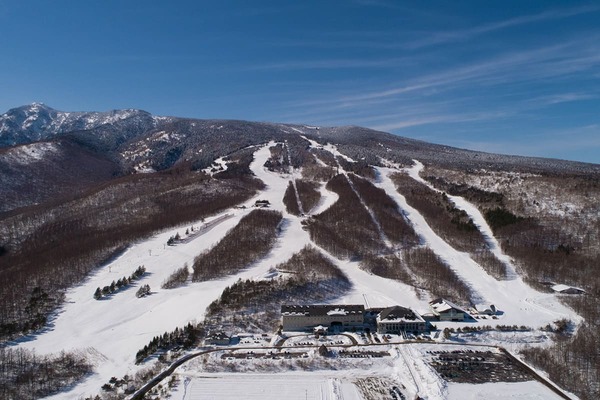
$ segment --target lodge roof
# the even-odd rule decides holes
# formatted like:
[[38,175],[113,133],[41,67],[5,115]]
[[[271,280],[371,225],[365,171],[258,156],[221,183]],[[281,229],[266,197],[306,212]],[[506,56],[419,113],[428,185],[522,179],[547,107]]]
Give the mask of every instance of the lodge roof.
[[364,305],[281,305],[281,315],[292,315],[315,316],[323,316],[327,315],[331,316],[336,315],[364,315]]

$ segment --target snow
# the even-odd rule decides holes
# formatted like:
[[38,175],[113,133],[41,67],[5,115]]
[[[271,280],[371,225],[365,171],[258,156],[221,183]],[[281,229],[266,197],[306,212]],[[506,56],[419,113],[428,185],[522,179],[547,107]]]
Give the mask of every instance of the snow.
[[[228,167],[227,163],[224,159],[224,157],[219,157],[213,161],[212,165],[208,167],[203,169],[203,172],[207,174],[212,176],[213,175],[220,172],[226,171]],[[213,172],[213,171],[216,167],[217,170]]]
[[[267,274],[272,266],[285,261],[298,252],[309,242],[308,234],[302,230],[300,219],[285,212],[282,200],[289,179],[267,171],[263,165],[271,154],[266,146],[256,152],[251,168],[260,179],[264,178],[268,186],[260,195],[250,200],[250,206],[259,197],[270,201],[273,208],[284,212],[285,217],[280,238],[271,253],[250,268],[236,275],[213,281],[192,283],[178,289],[164,290],[159,287],[172,272],[186,263],[192,266],[194,257],[218,242],[252,208],[229,210],[206,221],[207,222],[230,213],[234,215],[194,240],[174,246],[166,246],[167,241],[177,230],[169,230],[158,234],[147,240],[134,244],[120,257],[92,274],[83,284],[68,291],[65,304],[53,322],[51,329],[20,344],[24,348],[32,348],[41,353],[52,353],[60,349],[80,351],[91,349],[100,354],[95,373],[69,392],[61,393],[52,398],[60,399],[96,394],[102,384],[107,382],[111,377],[134,373],[139,368],[134,365],[136,352],[154,337],[195,320],[201,320],[208,305],[220,295],[225,287],[234,284],[238,279],[258,279]],[[151,295],[141,299],[135,297],[135,287],[115,293],[110,299],[97,301],[92,296],[97,287],[102,287],[124,276],[128,276],[140,265],[145,265],[148,274],[136,284],[149,284],[152,290]],[[198,221],[190,225],[201,227],[203,222]],[[178,229],[185,231],[186,227]]]
[[347,315],[347,311],[343,309],[335,309],[327,312],[327,315]]
[[20,165],[28,165],[42,160],[49,155],[56,154],[60,151],[59,145],[49,142],[40,142],[36,143],[13,147],[0,157],[4,158]]
[[237,400],[242,399],[255,400],[278,400],[282,399],[297,400],[360,400],[361,398],[358,391],[351,381],[341,376],[324,376],[320,374],[305,373],[283,374],[246,374],[213,374],[201,376],[183,376],[183,382],[173,395],[172,400],[198,400],[202,399]]
[[448,400],[477,400],[481,399],[494,400],[514,399],[519,400],[541,400],[558,399],[562,398],[537,381],[526,381],[528,382],[508,383],[487,383],[474,385],[470,384],[456,383],[452,383],[448,385]]
[[[474,223],[482,234],[488,245],[489,250],[506,266],[506,274],[509,279],[517,279],[518,277],[514,266],[510,257],[503,253],[499,244],[486,220],[477,207],[467,201],[461,197],[446,194],[450,201],[454,203],[457,208],[464,211],[470,216]],[[423,164],[416,160],[413,160],[414,166],[408,170],[410,176],[414,179],[424,184],[434,191],[442,193],[437,189],[427,181],[420,177],[420,173],[423,168]]]
[[[406,214],[417,234],[421,237],[423,242],[435,252],[472,290],[476,303],[495,304],[502,316],[497,320],[485,320],[489,324],[513,324],[530,326],[536,328],[563,318],[579,321],[581,318],[570,309],[564,305],[552,294],[540,293],[528,286],[519,278],[506,281],[499,281],[488,274],[466,253],[457,251],[434,232],[419,212],[408,204],[405,198],[397,192],[394,184],[389,176],[399,171],[388,167],[376,167],[380,177],[377,186],[385,190],[387,194],[391,197]],[[470,207],[465,207],[465,211],[475,220],[477,216]],[[411,175],[415,174],[418,165],[412,169]],[[441,321],[437,326],[446,326]]]
[[319,188],[319,190],[321,197],[319,203],[311,210],[311,214],[316,215],[324,211],[334,204],[339,198],[339,196],[337,193],[330,191],[326,189],[326,183],[322,183]]
[[[419,296],[412,286],[372,274],[360,269],[358,262],[338,259],[312,243],[301,223],[304,218],[288,214],[282,200],[290,180],[301,176],[301,171],[293,170],[288,174],[268,171],[264,166],[274,142],[256,149],[250,168],[254,174],[266,184],[266,188],[247,202],[245,209],[233,208],[191,225],[201,229],[175,246],[166,246],[166,241],[178,231],[185,231],[188,226],[166,230],[130,246],[124,253],[110,263],[98,269],[83,283],[67,291],[65,303],[48,329],[17,344],[44,354],[65,350],[73,350],[88,355],[96,371],[79,384],[51,398],[68,399],[95,395],[112,376],[132,375],[142,367],[134,365],[136,352],[156,336],[192,321],[201,321],[209,304],[238,279],[265,279],[273,275],[274,266],[284,262],[307,245],[316,247],[346,274],[352,285],[350,291],[332,300],[331,304],[364,304],[368,307],[383,307],[399,305],[416,310],[428,310],[428,295]],[[353,382],[359,377],[372,376],[391,377],[405,383],[409,394],[433,399],[473,394],[473,398],[487,391],[487,386],[445,384],[412,346],[400,346],[392,353],[391,360],[373,361],[372,365],[340,370],[291,371],[272,374],[202,374],[186,363],[177,370],[182,382],[173,394],[174,399],[224,398],[267,399],[273,398],[360,399],[359,393]],[[562,318],[579,319],[573,312],[558,302],[555,295],[538,293],[516,278],[509,281],[498,281],[489,275],[466,254],[456,251],[433,232],[424,219],[396,190],[389,176],[396,168],[377,168],[380,178],[377,185],[386,191],[406,214],[423,241],[471,286],[483,303],[496,305],[505,313],[498,321],[487,319],[479,322],[488,325],[496,323],[525,325],[538,327]],[[171,273],[185,264],[192,265],[195,256],[214,245],[250,211],[257,199],[270,201],[270,208],[283,213],[280,234],[273,249],[262,259],[238,274],[213,281],[191,283],[176,289],[164,290],[159,287]],[[108,299],[98,301],[92,298],[95,290],[132,273],[140,265],[145,265],[147,273],[136,285],[149,284],[152,295],[140,299],[135,297],[136,288],[129,288],[118,292]],[[522,393],[546,393],[533,382],[513,386],[506,392],[516,399]],[[330,192],[321,185],[322,199],[313,212],[319,214],[337,201],[337,194]],[[476,220],[477,214],[459,199],[452,199]],[[490,384],[489,393],[502,392],[503,385]],[[495,341],[493,337],[482,334],[472,340]],[[329,144],[326,149],[351,161]],[[528,337],[533,341],[540,332],[531,332]],[[479,222],[480,229],[485,230],[485,224]],[[489,242],[495,240],[490,230]],[[445,323],[458,328],[458,323]]]
[[[218,361],[220,354],[204,360],[196,359],[178,369],[176,373],[180,384],[172,394],[172,399],[183,400],[210,399],[293,399],[348,400],[363,399],[357,385],[361,381],[385,382],[384,391],[394,386],[401,387],[406,398],[442,399],[559,399],[557,395],[538,381],[528,381],[516,383],[501,382],[480,384],[454,383],[443,380],[427,362],[426,350],[440,350],[439,346],[414,344],[377,346],[368,349],[375,351],[389,350],[389,356],[378,358],[350,358],[342,359],[336,356],[326,359],[319,357],[314,350],[309,350],[306,358],[302,361],[307,367],[307,371],[289,370],[293,362],[283,359],[260,360],[256,358],[237,361],[238,372],[206,372],[203,367]],[[466,349],[458,346],[443,346],[443,350]],[[253,373],[254,365],[269,372]],[[304,343],[302,337],[297,337],[297,341]],[[306,350],[306,346],[295,351]]]

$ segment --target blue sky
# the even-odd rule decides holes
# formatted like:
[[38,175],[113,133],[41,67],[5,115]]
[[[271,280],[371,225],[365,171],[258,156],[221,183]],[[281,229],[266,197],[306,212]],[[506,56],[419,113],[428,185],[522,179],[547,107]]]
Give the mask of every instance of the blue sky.
[[203,118],[221,118],[328,125],[360,125],[428,141],[484,151],[560,158],[600,163],[600,3],[568,1],[396,1],[388,0],[218,1],[63,1],[0,1],[0,112],[35,100],[65,111],[141,108],[155,114]]

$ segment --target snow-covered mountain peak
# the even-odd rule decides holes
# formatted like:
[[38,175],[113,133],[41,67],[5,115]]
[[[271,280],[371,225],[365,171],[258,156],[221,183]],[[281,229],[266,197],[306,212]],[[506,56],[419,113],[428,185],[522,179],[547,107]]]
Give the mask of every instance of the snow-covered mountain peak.
[[29,143],[41,140],[45,140],[67,132],[93,129],[103,125],[112,124],[135,117],[139,117],[146,122],[150,129],[157,121],[150,114],[144,111],[135,109],[112,110],[105,112],[65,112],[56,110],[40,102],[35,102],[30,104],[8,110],[5,114],[0,115],[0,147]]

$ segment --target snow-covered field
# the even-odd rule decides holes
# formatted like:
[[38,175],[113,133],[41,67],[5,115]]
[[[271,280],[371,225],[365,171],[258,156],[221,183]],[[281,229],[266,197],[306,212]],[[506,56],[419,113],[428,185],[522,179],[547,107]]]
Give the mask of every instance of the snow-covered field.
[[297,400],[360,400],[361,397],[355,385],[345,376],[324,376],[318,373],[291,373],[289,374],[214,374],[195,377],[191,376],[182,376],[184,382],[173,394],[172,400],[238,400],[242,399],[255,400],[278,400],[282,399]]
[[538,382],[532,381],[527,382],[509,383],[489,383],[474,385],[454,383],[448,385],[448,400],[478,400],[482,399],[491,400],[503,400],[507,399],[530,400],[542,400],[559,398],[555,393]]
[[[282,200],[290,179],[301,177],[301,170],[285,174],[268,171],[263,165],[270,155],[269,144],[257,149],[250,170],[268,186],[246,204],[247,208],[227,210],[206,220],[158,233],[146,240],[131,245],[127,251],[109,264],[99,269],[80,285],[68,291],[65,303],[47,331],[18,343],[20,347],[36,349],[39,353],[51,353],[63,350],[72,350],[85,353],[94,364],[95,372],[81,383],[52,397],[56,399],[80,398],[100,393],[100,387],[112,377],[135,374],[141,367],[135,365],[135,353],[154,337],[195,320],[202,320],[206,308],[225,288],[240,279],[265,279],[272,267],[285,261],[308,244],[315,246],[301,224],[302,218],[287,213]],[[404,382],[409,393],[421,395],[428,398],[494,398],[494,393],[505,393],[511,398],[527,399],[552,398],[552,393],[538,383],[472,385],[447,384],[408,347],[398,351],[394,358],[393,368],[375,364],[372,370],[315,371],[268,374],[200,374],[185,368],[180,371],[181,383],[172,396],[176,399],[361,399],[353,380],[357,377],[382,376]],[[457,251],[435,234],[420,214],[397,193],[389,175],[398,171],[393,168],[378,168],[380,179],[377,185],[396,201],[425,243],[454,269],[459,276],[472,287],[483,303],[496,305],[504,314],[497,321],[487,320],[469,324],[513,324],[540,327],[561,318],[578,319],[573,312],[561,304],[553,294],[542,294],[532,289],[517,277],[506,281],[498,281],[489,275],[466,254]],[[168,290],[161,289],[161,284],[172,272],[185,264],[192,265],[195,256],[215,244],[248,213],[257,199],[268,200],[272,208],[283,213],[282,231],[272,251],[264,258],[237,275],[206,282],[189,283],[184,287]],[[337,259],[321,249],[352,281],[352,290],[334,302],[364,304],[368,307],[380,307],[398,304],[424,312],[428,310],[427,298],[418,297],[413,287],[368,273],[358,268],[358,262]],[[102,300],[93,299],[94,291],[132,273],[140,265],[146,266],[147,274],[134,285],[150,284],[152,294],[144,298],[135,298],[136,287],[130,287]],[[177,232],[181,234],[191,227],[199,228],[218,219],[213,226],[192,239],[173,246],[166,246],[167,240]],[[492,244],[495,239],[478,211],[461,199],[452,197],[455,204],[470,214]],[[322,199],[313,212],[321,212],[337,201],[337,195],[321,186]],[[333,146],[329,145],[324,148],[351,161]],[[437,327],[462,325],[448,322],[439,323]]]
[[[561,398],[539,382],[532,380],[515,383],[500,382],[496,383],[474,384],[447,382],[441,379],[432,367],[424,361],[432,357],[426,353],[433,349],[465,349],[460,346],[444,346],[410,344],[391,346],[376,346],[378,350],[389,349],[389,356],[378,358],[322,359],[312,350],[308,359],[301,360],[306,366],[306,371],[290,370],[293,361],[280,359],[275,361],[254,359],[240,361],[238,365],[239,371],[232,373],[203,371],[203,365],[218,363],[218,355],[203,361],[195,360],[180,368],[176,373],[179,383],[173,393],[173,399],[182,400],[217,399],[281,399],[351,400],[364,398],[359,387],[371,388],[370,399],[390,399],[389,390],[395,387],[407,399],[415,398],[416,394],[425,399],[503,399],[556,399]],[[258,373],[252,371],[266,368],[271,371]],[[260,363],[261,367],[251,367],[252,363]],[[471,346],[471,350],[481,348]]]

